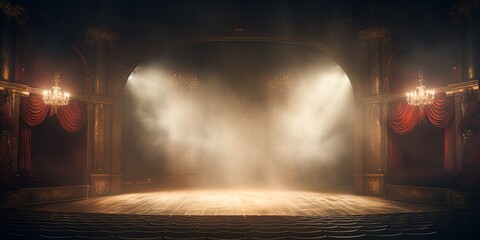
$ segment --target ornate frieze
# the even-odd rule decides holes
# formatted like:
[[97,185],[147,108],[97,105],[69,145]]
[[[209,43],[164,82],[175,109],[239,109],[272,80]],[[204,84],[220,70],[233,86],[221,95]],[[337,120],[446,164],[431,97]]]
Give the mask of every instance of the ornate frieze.
[[445,204],[449,204],[449,201],[451,201],[448,196],[451,196],[451,189],[435,188],[408,186],[390,185],[386,185],[385,194],[386,198],[397,200],[419,202],[430,203]]
[[56,187],[38,188],[20,189],[21,201],[21,205],[25,205],[45,203],[65,201],[81,199],[84,199],[88,197],[88,185],[81,185],[77,186],[70,186]]

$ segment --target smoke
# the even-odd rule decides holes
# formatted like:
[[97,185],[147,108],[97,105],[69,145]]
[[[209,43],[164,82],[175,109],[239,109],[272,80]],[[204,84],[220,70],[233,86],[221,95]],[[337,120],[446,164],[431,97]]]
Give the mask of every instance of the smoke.
[[[203,62],[198,72],[199,85],[195,87],[184,79],[191,80],[193,75],[174,78],[177,70],[169,61],[155,60],[137,67],[125,87],[126,107],[124,132],[126,136],[124,162],[136,162],[126,166],[135,166],[138,170],[134,175],[153,178],[163,182],[171,181],[171,176],[194,176],[194,183],[199,186],[258,187],[326,187],[337,186],[353,176],[352,165],[353,142],[352,138],[353,126],[352,116],[353,102],[351,85],[346,75],[338,65],[322,56],[306,65],[290,57],[289,77],[294,83],[286,87],[269,88],[265,82],[276,77],[275,73],[285,68],[272,63],[266,68],[255,68],[255,60],[255,54],[242,48],[242,60],[224,63],[225,54],[209,55],[210,64]],[[274,51],[270,57],[283,53]]]

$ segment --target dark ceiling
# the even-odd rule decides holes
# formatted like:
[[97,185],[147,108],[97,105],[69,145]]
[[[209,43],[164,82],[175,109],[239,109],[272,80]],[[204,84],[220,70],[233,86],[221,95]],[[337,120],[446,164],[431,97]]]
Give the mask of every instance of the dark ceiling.
[[74,25],[83,28],[94,25],[102,25],[117,28],[126,22],[133,23],[144,23],[186,26],[219,27],[275,27],[311,24],[342,20],[352,20],[361,24],[367,24],[376,23],[394,25],[410,22],[440,14],[447,15],[450,7],[454,4],[455,0],[442,1],[426,0],[368,0],[364,1],[360,0],[262,0],[202,0],[136,0],[67,0],[11,0],[11,2],[23,4],[27,9],[30,22],[40,19]]

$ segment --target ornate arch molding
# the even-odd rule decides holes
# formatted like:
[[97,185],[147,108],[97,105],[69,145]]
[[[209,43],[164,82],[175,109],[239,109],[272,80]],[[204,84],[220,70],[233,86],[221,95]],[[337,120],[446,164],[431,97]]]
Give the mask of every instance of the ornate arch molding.
[[359,99],[362,95],[363,91],[358,74],[355,72],[341,52],[320,42],[298,37],[283,35],[257,35],[255,36],[203,36],[184,39],[173,40],[157,43],[140,51],[140,53],[132,58],[117,76],[114,86],[114,97],[117,98],[123,95],[123,89],[131,72],[144,60],[153,55],[161,52],[170,49],[193,44],[215,42],[261,42],[282,43],[306,47],[325,54],[334,60],[342,69],[344,71],[351,82],[355,99]]

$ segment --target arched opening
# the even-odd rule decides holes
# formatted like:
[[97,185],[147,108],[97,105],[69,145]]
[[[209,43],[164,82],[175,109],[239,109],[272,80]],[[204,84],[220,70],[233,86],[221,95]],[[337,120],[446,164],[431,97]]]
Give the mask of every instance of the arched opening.
[[[41,110],[43,105],[40,95],[31,93],[29,102],[21,100],[21,109],[28,105],[32,112],[20,110],[20,131],[25,133],[19,137],[20,144],[28,146],[20,149],[20,160],[22,166],[19,170],[23,176],[22,187],[45,187],[59,185],[80,185],[86,183],[87,169],[86,157],[87,153],[87,128],[83,123],[77,126],[71,125],[73,117],[69,114],[64,114],[60,118],[53,108],[49,108],[45,111]],[[23,67],[19,81],[34,87],[49,89],[52,85],[52,81],[55,71],[60,74],[62,90],[75,94],[84,93],[86,87],[85,74],[88,70],[83,57],[76,46],[70,43],[70,39],[66,36],[54,34],[49,37],[32,41],[25,50],[20,62]],[[75,106],[73,112],[78,113],[80,118],[86,120],[86,104],[72,99],[68,108]],[[36,119],[27,123],[24,119],[32,117]]]
[[353,189],[354,115],[354,106],[352,85],[342,68],[327,54],[297,45],[256,41],[228,42],[202,42],[163,50],[150,56],[136,66],[125,85],[123,100],[122,149],[122,170],[125,187],[136,187],[142,183],[165,186],[238,187],[290,187],[323,190]]

